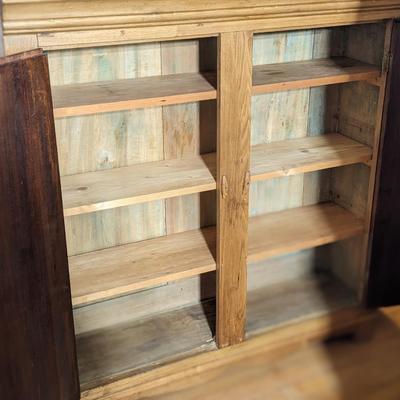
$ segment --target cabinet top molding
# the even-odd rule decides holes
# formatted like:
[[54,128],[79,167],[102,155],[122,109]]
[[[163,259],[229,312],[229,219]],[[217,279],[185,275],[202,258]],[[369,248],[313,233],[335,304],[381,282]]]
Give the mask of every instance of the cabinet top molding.
[[38,36],[38,43],[46,48],[85,46],[118,42],[131,42],[217,35],[222,32],[247,30],[254,31],[270,31],[298,29],[308,27],[319,27],[370,22],[390,18],[400,17],[400,0],[267,0],[138,0],[3,0],[3,22],[5,35],[34,34]]

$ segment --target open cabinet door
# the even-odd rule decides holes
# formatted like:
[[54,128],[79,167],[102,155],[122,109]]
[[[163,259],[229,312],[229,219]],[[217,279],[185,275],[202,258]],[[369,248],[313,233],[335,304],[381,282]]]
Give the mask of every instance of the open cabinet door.
[[375,194],[375,214],[371,246],[367,301],[368,306],[375,307],[400,304],[400,22],[395,22],[393,31],[391,51],[392,57],[392,62],[389,77],[389,84],[386,102],[386,125],[384,129],[383,142],[381,143],[380,170],[377,183],[377,190]]
[[47,58],[40,49],[0,59],[0,372],[0,398],[6,400],[76,400],[80,398],[67,256],[55,134]]

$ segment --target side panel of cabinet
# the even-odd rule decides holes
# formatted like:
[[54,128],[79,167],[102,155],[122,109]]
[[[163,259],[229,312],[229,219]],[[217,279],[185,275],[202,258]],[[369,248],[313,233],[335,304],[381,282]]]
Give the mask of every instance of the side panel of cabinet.
[[376,307],[389,305],[400,304],[400,195],[400,108],[400,22],[395,22],[393,30],[391,53],[393,56],[386,102],[386,124],[381,146],[381,150],[374,205],[374,218],[372,228],[369,275],[368,280],[367,305]]
[[73,322],[62,204],[47,58],[39,50],[0,59],[0,263],[0,389],[2,399],[56,400],[76,400],[80,397]]

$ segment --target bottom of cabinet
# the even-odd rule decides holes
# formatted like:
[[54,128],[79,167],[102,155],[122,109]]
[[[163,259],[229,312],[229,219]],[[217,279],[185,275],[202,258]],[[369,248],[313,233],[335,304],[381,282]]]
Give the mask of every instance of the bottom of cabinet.
[[[157,314],[147,318],[136,319],[78,335],[77,344],[81,384],[82,390],[90,390],[100,386],[115,385],[118,380],[142,373],[200,353],[217,350],[213,339],[215,323],[215,300],[209,300],[202,303]],[[248,292],[247,321],[247,336],[249,337],[296,322],[325,315],[338,310],[356,306],[357,298],[343,283],[326,271],[304,273],[264,287],[258,287]],[[279,264],[291,268],[299,256],[288,255],[279,258]],[[91,395],[90,399],[102,398]]]

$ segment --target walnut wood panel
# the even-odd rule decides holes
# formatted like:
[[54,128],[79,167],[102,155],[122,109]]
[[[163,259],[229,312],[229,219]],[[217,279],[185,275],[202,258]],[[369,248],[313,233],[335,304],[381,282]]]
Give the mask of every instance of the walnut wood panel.
[[371,306],[386,306],[400,303],[400,271],[399,267],[400,253],[399,241],[400,213],[400,157],[399,153],[400,139],[399,135],[400,125],[400,115],[399,111],[400,97],[400,76],[398,72],[400,68],[400,22],[396,21],[393,28],[392,45],[391,52],[393,56],[389,81],[389,88],[387,96],[387,120],[383,122],[385,130],[381,144],[378,178],[375,194],[374,214],[372,224],[372,240],[371,244],[368,286],[366,296],[367,303]]
[[247,288],[246,271],[249,187],[250,183],[250,120],[252,61],[252,35],[248,32],[222,34],[219,39],[218,50],[218,122],[217,145],[217,318],[216,337],[219,348],[241,342],[245,336],[246,292]]
[[0,300],[2,305],[0,313],[1,325],[0,351],[1,397],[5,399],[59,400],[76,400],[80,399],[76,358],[67,257],[55,136],[47,59],[39,50],[0,60],[0,177]]

